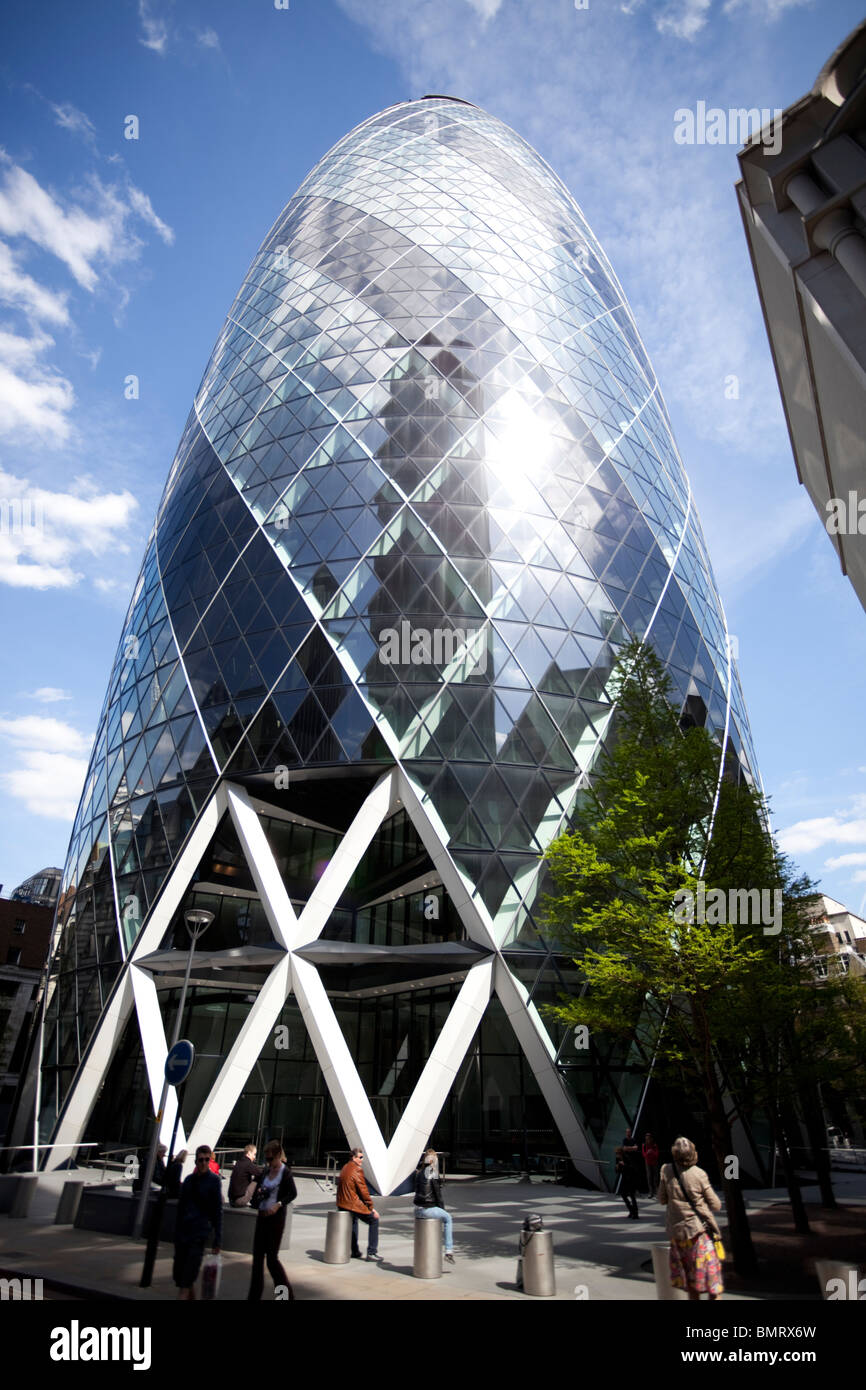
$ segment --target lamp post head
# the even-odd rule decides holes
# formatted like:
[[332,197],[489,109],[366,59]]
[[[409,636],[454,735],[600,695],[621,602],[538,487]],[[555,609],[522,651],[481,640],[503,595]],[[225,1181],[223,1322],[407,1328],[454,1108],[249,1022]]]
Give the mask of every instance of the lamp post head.
[[186,926],[191,937],[195,939],[203,933],[214,920],[214,914],[207,909],[191,909],[184,914]]

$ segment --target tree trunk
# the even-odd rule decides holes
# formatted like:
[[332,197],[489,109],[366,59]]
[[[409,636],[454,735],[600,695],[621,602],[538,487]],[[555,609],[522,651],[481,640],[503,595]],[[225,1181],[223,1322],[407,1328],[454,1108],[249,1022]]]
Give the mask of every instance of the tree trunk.
[[835,1208],[837,1204],[832,1183],[832,1173],[827,1145],[827,1138],[822,1109],[816,1086],[806,1084],[800,1094],[804,1120],[821,1195],[821,1206],[827,1208]]
[[723,1099],[712,1063],[705,1071],[704,1082],[709,1114],[714,1153],[723,1185],[734,1267],[738,1274],[748,1276],[756,1271],[757,1262],[748,1221],[743,1194],[739,1179],[726,1177],[727,1159],[733,1155],[731,1131],[725,1112]]
[[802,1234],[810,1234],[811,1232],[799,1182],[796,1175],[786,1135],[780,1117],[776,1116],[772,1127],[784,1174],[794,1221],[795,1230]]

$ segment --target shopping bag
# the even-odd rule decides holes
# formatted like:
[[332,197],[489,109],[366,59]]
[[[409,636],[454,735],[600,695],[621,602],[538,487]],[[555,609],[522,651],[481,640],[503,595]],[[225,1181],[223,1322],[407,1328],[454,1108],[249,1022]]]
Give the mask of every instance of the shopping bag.
[[221,1277],[221,1269],[222,1261],[221,1254],[210,1254],[203,1261],[201,1276],[201,1297],[203,1301],[210,1301],[216,1299],[218,1295]]

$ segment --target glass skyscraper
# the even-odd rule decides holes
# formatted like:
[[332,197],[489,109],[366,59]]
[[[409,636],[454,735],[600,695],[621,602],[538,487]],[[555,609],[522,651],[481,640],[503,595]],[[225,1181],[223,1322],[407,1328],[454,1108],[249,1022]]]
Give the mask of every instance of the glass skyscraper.
[[56,1144],[143,1142],[159,1087],[186,959],[185,910],[206,906],[216,917],[197,949],[182,1027],[198,1054],[182,1103],[182,1138],[215,1144],[279,1135],[298,1161],[361,1143],[379,1189],[393,1190],[430,1136],[454,1169],[494,1171],[565,1151],[589,1182],[638,1108],[649,1060],[625,1044],[583,1051],[539,1009],[573,986],[575,969],[550,946],[538,915],[543,851],[565,823],[612,720],[607,681],[619,646],[632,634],[648,639],[665,661],[685,714],[718,734],[721,755],[755,769],[748,723],[704,540],[659,388],[617,279],[572,197],[540,157],[500,121],[461,100],[434,96],[394,106],[353,129],[311,172],[262,243],[221,330],[173,463],[118,646],[63,877],[41,1048],[40,1132]]

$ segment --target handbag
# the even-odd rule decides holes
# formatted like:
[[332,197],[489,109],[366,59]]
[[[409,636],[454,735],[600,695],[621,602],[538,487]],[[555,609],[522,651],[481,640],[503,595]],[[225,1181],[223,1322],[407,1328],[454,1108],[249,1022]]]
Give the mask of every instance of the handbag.
[[702,1216],[698,1210],[693,1198],[682,1182],[677,1165],[672,1163],[673,1171],[680,1189],[696,1216],[701,1220],[705,1232],[712,1240],[717,1257],[721,1263],[727,1258],[721,1234],[718,1228],[712,1220]]

